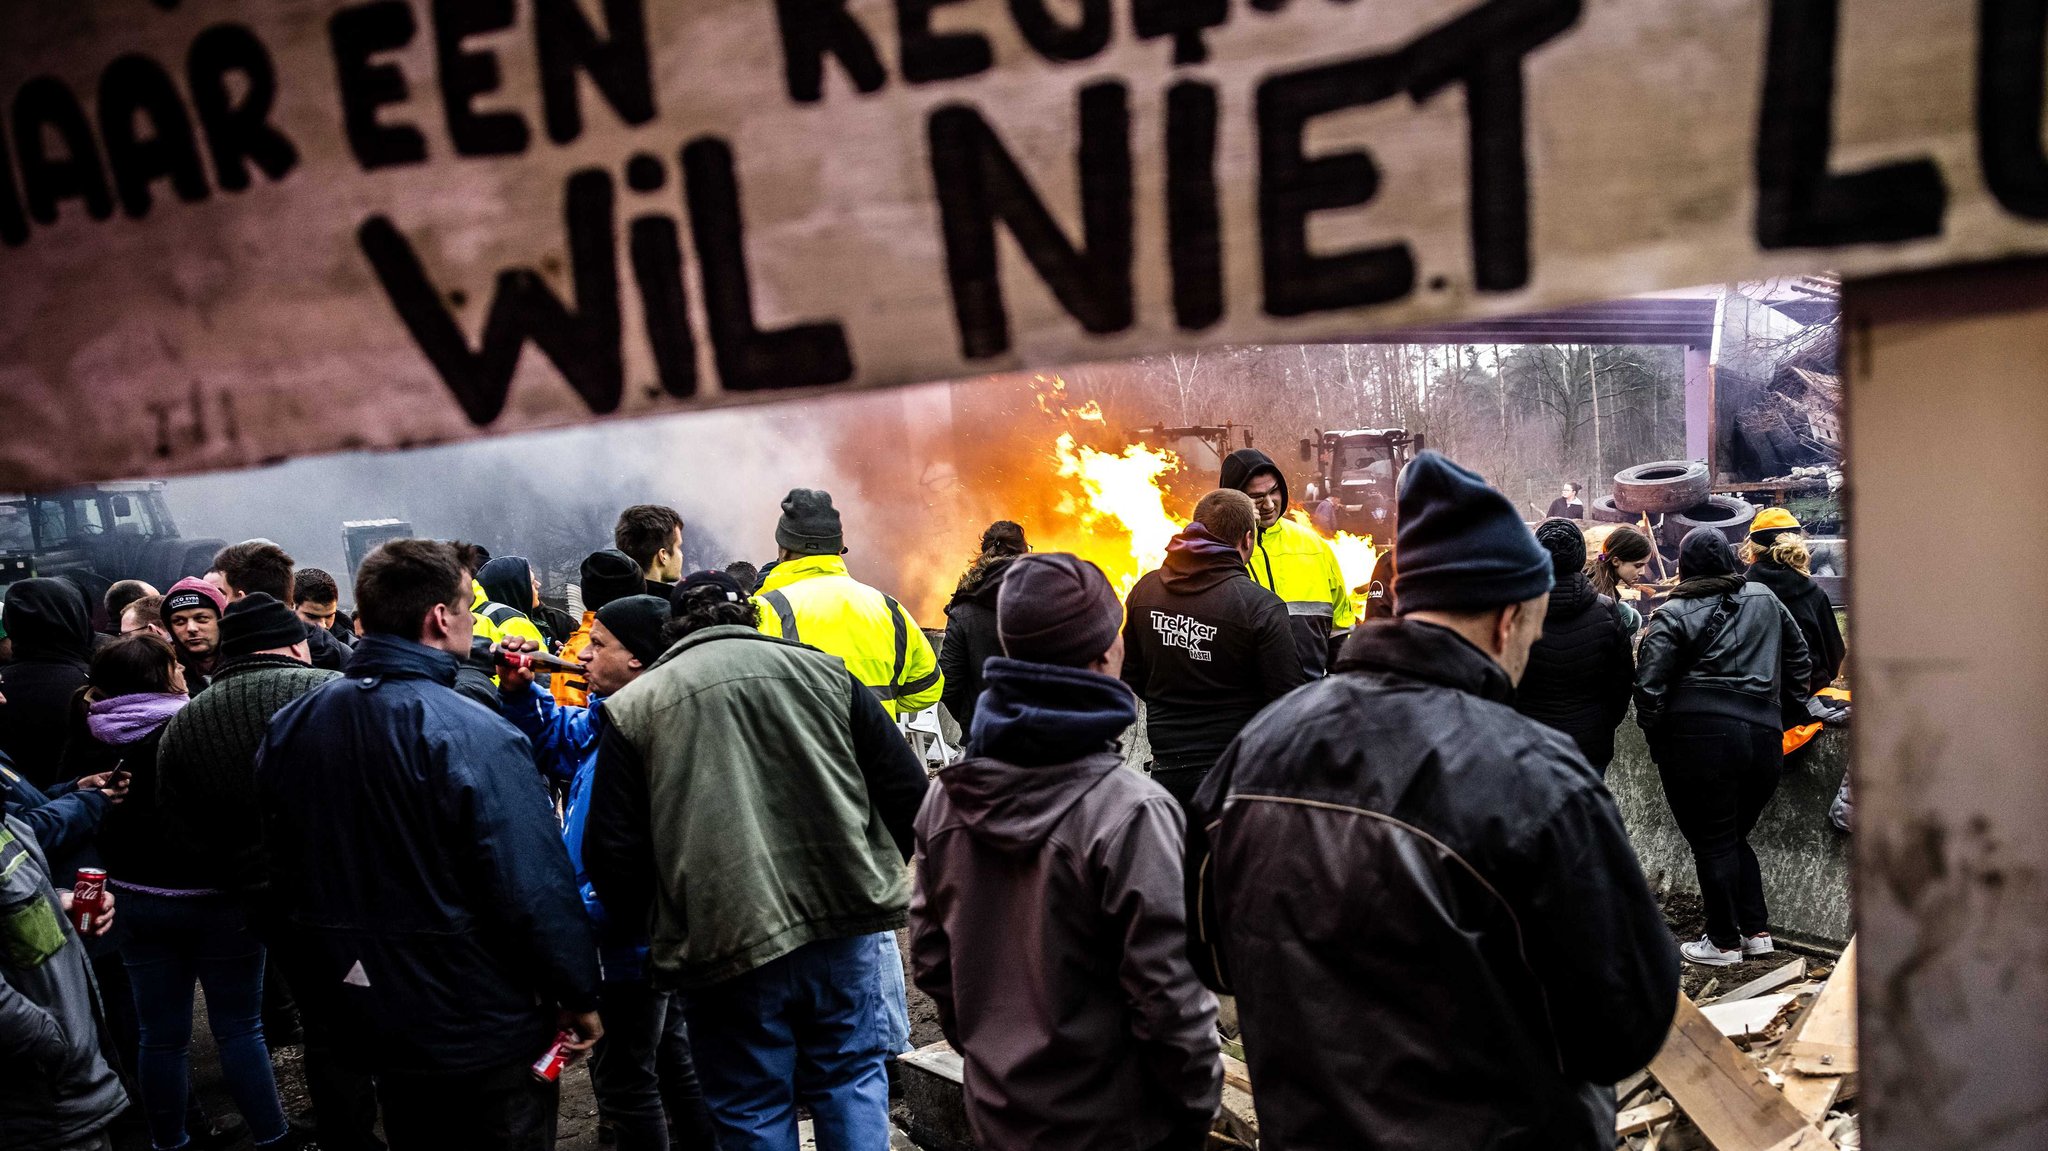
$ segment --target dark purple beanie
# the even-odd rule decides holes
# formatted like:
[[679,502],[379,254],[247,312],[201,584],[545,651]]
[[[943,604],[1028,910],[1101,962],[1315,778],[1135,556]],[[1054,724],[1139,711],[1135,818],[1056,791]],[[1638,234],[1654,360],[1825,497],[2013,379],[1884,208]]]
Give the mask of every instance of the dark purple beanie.
[[997,599],[997,633],[1005,654],[1015,660],[1082,668],[1098,659],[1111,647],[1123,622],[1123,608],[1113,588],[1097,565],[1067,553],[1037,553],[1021,556],[1010,564]]

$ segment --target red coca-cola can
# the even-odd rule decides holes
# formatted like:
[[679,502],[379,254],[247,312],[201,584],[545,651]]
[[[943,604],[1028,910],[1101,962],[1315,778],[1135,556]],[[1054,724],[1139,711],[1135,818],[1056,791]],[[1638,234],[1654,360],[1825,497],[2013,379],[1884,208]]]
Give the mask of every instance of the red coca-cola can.
[[75,929],[81,935],[89,935],[96,928],[105,909],[105,886],[108,872],[95,868],[80,868],[77,872],[71,913]]
[[532,1066],[531,1070],[536,1079],[546,1083],[555,1083],[570,1059],[568,1045],[576,1039],[574,1032],[565,1029],[559,1032],[554,1043]]

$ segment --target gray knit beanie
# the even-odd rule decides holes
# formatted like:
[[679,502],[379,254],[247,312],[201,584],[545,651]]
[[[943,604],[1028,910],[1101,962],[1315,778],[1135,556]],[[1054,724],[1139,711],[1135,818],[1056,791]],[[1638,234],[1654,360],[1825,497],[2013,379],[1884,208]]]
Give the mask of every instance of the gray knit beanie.
[[800,555],[839,555],[844,550],[842,525],[839,512],[833,507],[831,494],[821,490],[797,488],[790,491],[781,503],[782,513],[774,535],[779,546]]

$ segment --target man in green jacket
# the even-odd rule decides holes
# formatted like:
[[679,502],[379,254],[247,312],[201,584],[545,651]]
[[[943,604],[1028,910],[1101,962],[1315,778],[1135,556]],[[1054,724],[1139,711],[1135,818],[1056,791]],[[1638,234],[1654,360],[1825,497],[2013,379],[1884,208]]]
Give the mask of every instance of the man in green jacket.
[[757,631],[755,609],[730,575],[696,572],[676,587],[669,650],[636,680],[606,701],[583,849],[586,872],[611,915],[624,921],[652,917],[651,966],[659,978],[687,993],[685,1015],[706,1098],[725,1146],[795,1146],[798,1090],[811,1110],[820,1151],[869,1151],[889,1144],[885,1027],[875,1004],[879,957],[871,937],[906,923],[912,826],[927,786],[923,769],[876,698],[836,657]]

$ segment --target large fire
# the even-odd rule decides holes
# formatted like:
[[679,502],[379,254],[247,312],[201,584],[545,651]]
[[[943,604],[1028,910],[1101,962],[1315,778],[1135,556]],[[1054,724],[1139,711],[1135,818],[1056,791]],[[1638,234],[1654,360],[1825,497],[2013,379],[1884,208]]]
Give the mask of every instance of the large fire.
[[[1037,401],[1040,410],[1067,423],[1067,430],[1058,433],[1051,455],[1058,487],[1047,521],[1026,526],[1037,549],[1070,551],[1099,565],[1121,594],[1127,594],[1141,576],[1162,564],[1170,538],[1186,524],[1190,510],[1170,493],[1165,481],[1185,466],[1177,452],[1139,442],[1125,444],[1116,452],[1083,443],[1082,436],[1102,436],[1106,431],[1104,415],[1094,400],[1070,407],[1064,379],[1040,377]],[[1359,611],[1378,556],[1371,538],[1340,531],[1329,539]],[[1288,514],[1305,525],[1313,526],[1307,514],[1297,507]]]
[[1178,454],[1131,443],[1118,455],[1076,443],[1073,433],[1061,433],[1056,443],[1057,476],[1075,481],[1079,490],[1064,491],[1056,508],[1062,515],[1073,517],[1093,546],[1076,546],[1072,550],[1100,566],[1122,596],[1127,594],[1143,574],[1161,565],[1172,536],[1184,527],[1184,521],[1166,511],[1167,495],[1158,480],[1182,467]]

